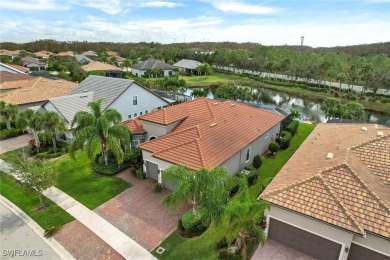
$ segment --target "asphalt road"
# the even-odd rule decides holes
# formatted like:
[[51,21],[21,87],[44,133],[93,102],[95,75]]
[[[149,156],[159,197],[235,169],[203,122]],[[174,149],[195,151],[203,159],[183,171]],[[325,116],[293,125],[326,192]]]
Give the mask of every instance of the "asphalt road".
[[0,259],[16,259],[31,260],[29,259],[52,260],[61,259],[44,240],[21,219],[7,208],[7,207],[0,203]]

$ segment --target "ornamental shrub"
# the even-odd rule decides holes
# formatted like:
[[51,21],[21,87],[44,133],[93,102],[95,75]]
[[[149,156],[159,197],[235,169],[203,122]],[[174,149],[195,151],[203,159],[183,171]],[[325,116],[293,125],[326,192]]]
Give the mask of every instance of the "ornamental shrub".
[[181,217],[181,221],[182,229],[183,229],[185,233],[189,234],[200,233],[205,231],[209,226],[211,222],[211,219],[205,216],[201,210],[198,210],[197,214],[195,215],[193,214],[192,209],[187,212]]
[[290,143],[290,142],[292,135],[290,132],[286,131],[282,131],[281,136],[282,137],[280,147],[281,149],[285,149],[289,147]]
[[154,183],[152,186],[152,191],[155,192],[160,192],[162,189],[161,185],[158,183]]
[[289,124],[286,126],[285,131],[286,131],[290,132],[293,137],[297,131],[297,129],[299,125],[299,121],[295,120],[293,121]]
[[255,155],[257,156],[254,156],[253,160],[253,164],[252,162],[254,168],[258,169],[260,168],[262,164],[262,160],[260,155]]
[[252,185],[256,184],[258,177],[258,173],[257,169],[253,169],[250,173],[250,174],[247,175],[248,186],[252,186]]
[[280,146],[277,142],[273,141],[269,144],[269,151],[273,153],[274,155],[278,150],[279,152]]
[[146,176],[145,172],[144,172],[142,167],[135,170],[135,175],[137,178],[142,180],[146,178]]
[[4,140],[10,138],[15,137],[23,133],[23,131],[18,129],[10,128],[12,129],[4,129],[0,130],[0,140]]

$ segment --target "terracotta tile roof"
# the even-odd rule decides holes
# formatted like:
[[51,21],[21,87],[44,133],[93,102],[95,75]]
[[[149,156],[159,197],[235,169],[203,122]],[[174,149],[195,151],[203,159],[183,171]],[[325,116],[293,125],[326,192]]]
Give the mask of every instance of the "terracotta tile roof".
[[33,63],[41,65],[47,65],[47,63],[45,62],[43,62],[37,59],[32,57],[27,56],[21,59],[24,62]]
[[152,152],[154,157],[177,164],[183,164],[188,166],[193,169],[199,169],[203,167],[213,168],[219,166],[228,159],[281,121],[284,117],[261,109],[242,104],[232,101],[219,102],[211,99],[201,98],[174,106],[170,107],[139,117],[140,120],[148,121],[163,125],[169,124],[182,120],[171,133],[167,135],[139,145],[139,148]]
[[96,61],[92,62],[89,63],[89,64],[81,66],[82,69],[86,71],[122,71],[121,69],[115,66],[108,64]]
[[50,98],[66,95],[74,88],[76,87],[77,83],[72,82],[63,80],[53,80],[45,78],[39,77],[34,77],[33,79],[29,80],[14,81],[10,82],[6,82],[1,85],[7,84],[19,87],[16,89],[0,95],[0,99],[8,103],[17,104],[17,105],[37,102],[44,101]]
[[119,56],[117,52],[112,51],[108,51],[105,53],[109,56]]
[[12,51],[3,49],[1,50],[0,51],[0,56],[18,56],[20,54],[20,50]]
[[25,67],[13,64],[4,64],[10,67],[25,73],[29,73],[30,71],[30,69]]
[[6,82],[14,81],[25,80],[35,79],[35,77],[29,75],[23,74],[16,74],[4,71],[0,71],[0,89],[5,89],[8,87],[3,87],[3,83]]
[[47,58],[51,55],[53,55],[53,53],[46,51],[40,51],[35,53],[34,52],[35,56],[43,58]]
[[[377,125],[345,124],[319,124],[291,158],[265,190],[259,197],[276,205],[305,214],[309,216],[357,233],[371,232],[384,237],[390,237],[390,187],[389,183],[390,145],[390,128]],[[349,219],[341,218],[334,222],[340,213],[334,210],[333,206],[329,204],[327,199],[316,195],[316,191],[309,187],[305,187],[305,192],[296,197],[285,196],[280,200],[281,196],[295,187],[299,187],[303,181],[311,178],[320,178],[325,188],[334,195],[334,199],[350,215]],[[325,206],[324,210],[330,214],[321,216],[311,209]],[[334,155],[332,159],[326,159],[328,151]],[[383,137],[378,137],[378,131],[383,133]],[[351,218],[356,225],[351,225]],[[312,199],[309,206],[308,199]],[[301,205],[298,209],[296,204]]]
[[89,56],[98,56],[96,52],[90,50],[90,51],[83,52],[82,55]]
[[143,127],[142,122],[142,121],[137,118],[133,119],[131,119],[123,122],[121,123],[127,126],[133,135],[143,134],[147,133],[146,132]]
[[74,56],[74,52],[73,51],[70,51],[66,52],[61,52],[55,55],[58,56],[65,56],[63,57],[68,56]]

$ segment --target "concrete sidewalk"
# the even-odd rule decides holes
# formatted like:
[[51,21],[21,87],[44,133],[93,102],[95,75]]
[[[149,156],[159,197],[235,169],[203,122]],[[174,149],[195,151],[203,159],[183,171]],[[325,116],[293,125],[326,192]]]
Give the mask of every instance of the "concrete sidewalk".
[[33,138],[31,134],[26,134],[24,135],[23,135],[8,139],[0,141],[0,154],[3,153],[20,148],[28,145],[28,141]]
[[156,259],[153,255],[111,224],[101,217],[68,195],[57,188],[53,186],[44,192],[44,195],[56,203],[93,232],[103,240],[126,259]]

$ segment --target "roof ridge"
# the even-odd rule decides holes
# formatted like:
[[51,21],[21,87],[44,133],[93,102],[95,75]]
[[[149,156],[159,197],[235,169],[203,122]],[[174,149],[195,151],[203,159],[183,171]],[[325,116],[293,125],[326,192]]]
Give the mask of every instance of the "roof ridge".
[[214,121],[215,119],[215,117],[213,113],[210,105],[208,99],[204,99],[205,103],[206,102],[208,109],[209,110],[211,115]]
[[[350,219],[359,231],[363,234],[365,233],[364,229],[360,226],[358,221],[355,219],[353,214],[349,211],[348,207],[344,205],[344,204],[333,191],[326,181],[323,179],[320,173],[317,174],[317,175],[320,181],[328,192],[344,211],[345,215]],[[339,167],[341,166],[340,164]]]
[[280,192],[285,191],[296,186],[298,186],[310,181],[315,178],[316,178],[316,175],[314,175],[307,178],[300,180],[299,182],[293,183],[289,185],[276,189],[270,191],[266,193],[261,194],[263,197],[275,195],[275,194]]
[[33,88],[36,84],[42,80],[42,77],[39,76],[35,83],[30,87]]
[[382,139],[386,139],[386,138],[390,137],[390,134],[386,134],[385,136],[385,134],[382,136],[376,137],[367,141],[361,143],[350,147],[348,149],[352,150],[356,150],[356,149],[368,144],[379,141]]
[[[186,128],[179,131],[172,132],[166,135],[158,137],[158,138],[151,140],[147,142],[142,143],[139,145],[147,144],[151,142],[154,142],[158,140],[163,140],[167,138],[171,138],[170,137],[186,132],[187,131],[193,130],[191,129],[198,127],[196,126],[192,126],[187,128]],[[198,134],[199,135],[200,135],[199,131]]]
[[380,204],[388,210],[390,214],[390,207],[389,207],[373,192],[364,181],[360,178],[358,174],[356,174],[354,170],[347,164],[349,163],[342,163],[345,164],[350,171],[353,176],[358,180],[360,184],[366,188],[367,192],[375,198],[379,203]]
[[198,148],[199,156],[200,154],[201,164],[204,168],[205,166],[205,162],[202,150],[201,149],[200,140],[199,136],[197,139],[196,137],[196,143]]
[[166,111],[165,107],[164,109],[163,107],[163,120],[165,125],[167,125]]

